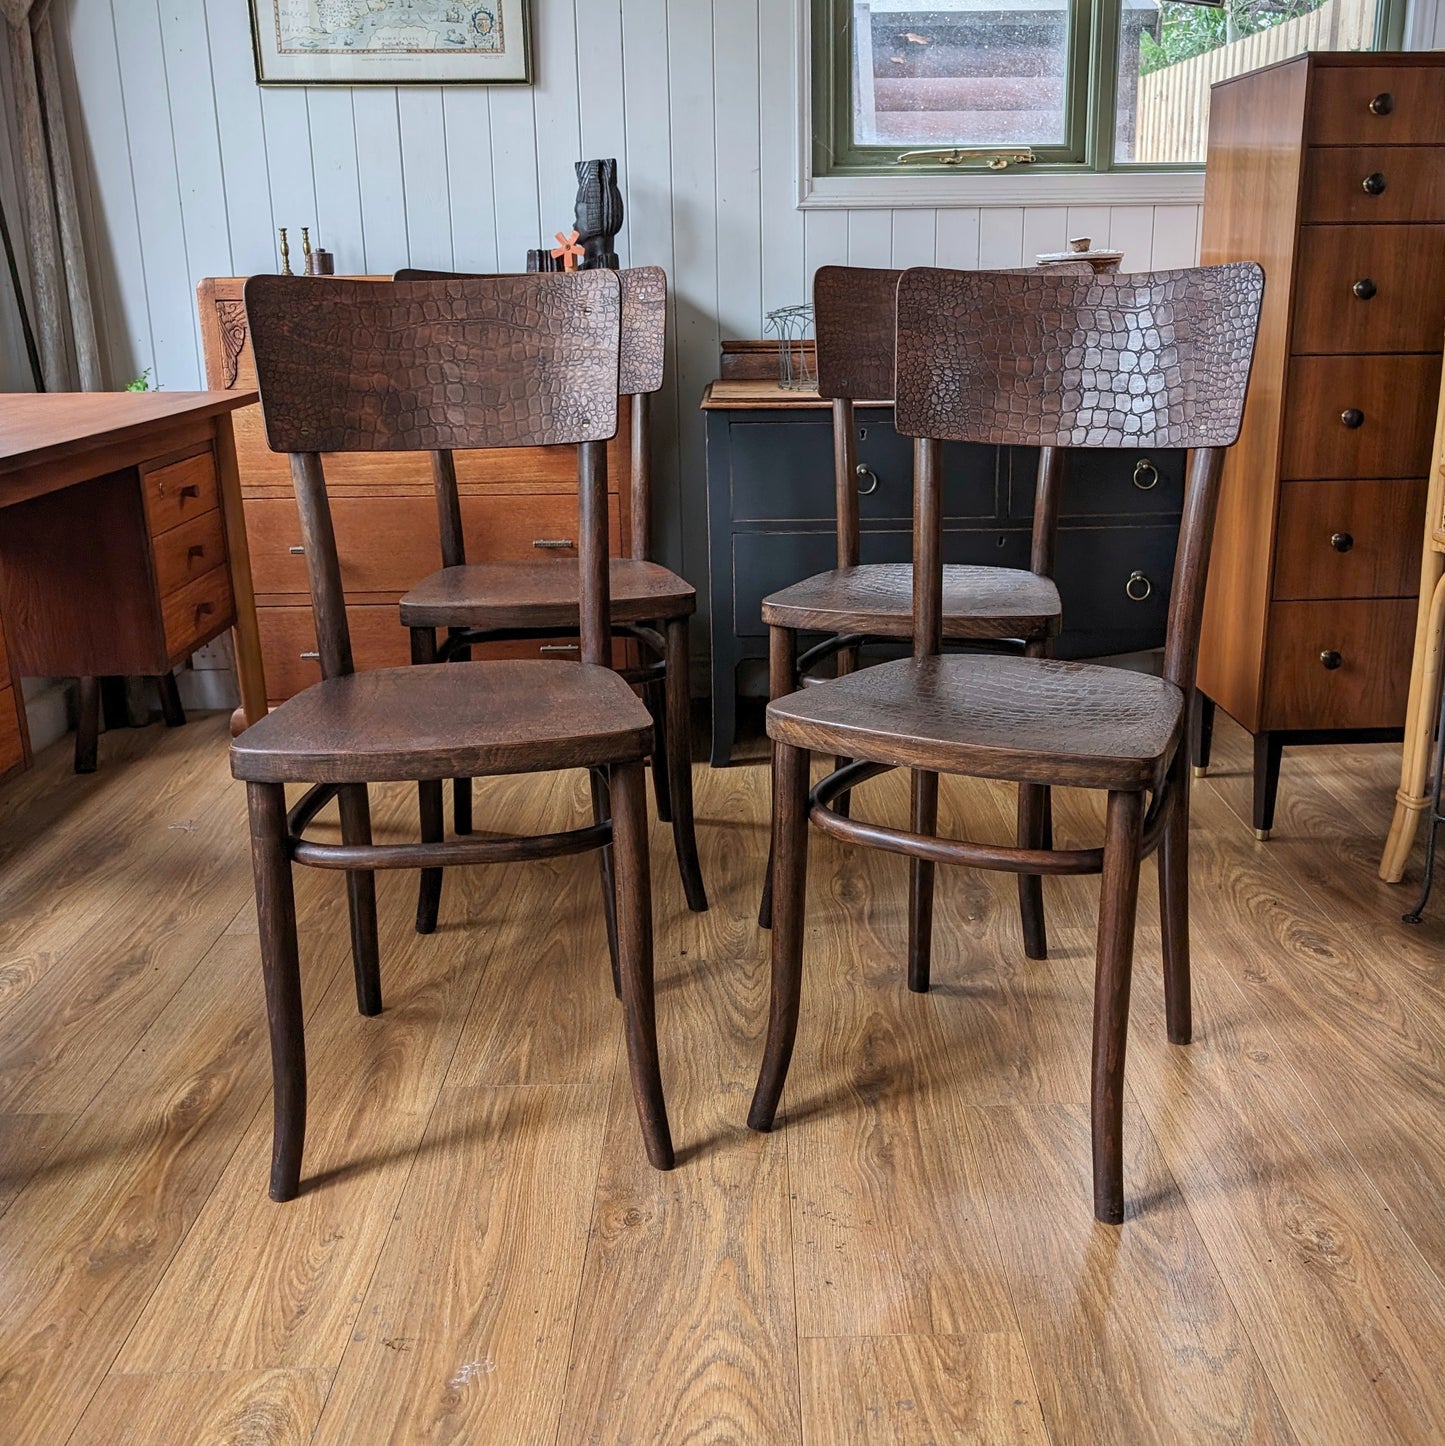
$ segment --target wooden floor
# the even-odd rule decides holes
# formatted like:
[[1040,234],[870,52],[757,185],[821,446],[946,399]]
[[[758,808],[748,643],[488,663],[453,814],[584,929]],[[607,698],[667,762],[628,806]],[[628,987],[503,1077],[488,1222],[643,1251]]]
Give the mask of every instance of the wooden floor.
[[[1094,880],[1048,882],[1051,959],[1024,960],[1009,877],[941,873],[934,993],[904,990],[905,864],[813,838],[804,1017],[781,1128],[764,1138],[743,1129],[766,1005],[766,941],[752,922],[765,849],[766,775],[758,765],[698,773],[700,833],[713,911],[686,913],[664,829],[653,835],[663,1063],[680,1165],[666,1176],[646,1166],[630,1102],[590,858],[449,874],[438,935],[412,934],[413,876],[381,881],[385,1014],[369,1021],[355,1013],[340,879],[303,871],[298,888],[311,1065],[311,1128],[300,1200],[269,1203],[270,1081],[240,788],[228,778],[221,719],[104,738],[100,774],[74,778],[62,747],[0,794],[0,1438],[8,1443],[235,1442],[701,1443],[1269,1441],[1371,1443],[1445,1438],[1445,891],[1423,929],[1398,923],[1413,894],[1374,880],[1398,765],[1394,747],[1287,753],[1276,837],[1261,846],[1249,834],[1245,738],[1221,719],[1214,772],[1195,794],[1196,1043],[1181,1050],[1164,1042],[1152,866],[1146,866],[1126,1116],[1129,1220],[1118,1230],[1091,1221],[1087,1105]],[[582,807],[581,778],[494,781],[479,790],[478,820],[536,831]],[[1003,788],[956,782],[944,786],[944,826],[1003,837],[1012,807]],[[1057,806],[1061,841],[1098,827],[1098,799],[1068,794]],[[903,793],[888,779],[859,793],[859,812],[902,819]],[[412,827],[414,799],[387,788],[376,811],[388,836]]]

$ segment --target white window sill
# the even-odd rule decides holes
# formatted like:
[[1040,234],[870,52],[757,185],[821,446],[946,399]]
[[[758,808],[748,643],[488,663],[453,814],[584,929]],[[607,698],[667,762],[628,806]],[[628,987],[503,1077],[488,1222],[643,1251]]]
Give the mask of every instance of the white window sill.
[[1021,169],[1001,174],[951,174],[824,177],[802,176],[798,205],[800,210],[1010,207],[1029,205],[1074,206],[1200,204],[1204,193],[1204,170],[1175,172],[1040,174]]

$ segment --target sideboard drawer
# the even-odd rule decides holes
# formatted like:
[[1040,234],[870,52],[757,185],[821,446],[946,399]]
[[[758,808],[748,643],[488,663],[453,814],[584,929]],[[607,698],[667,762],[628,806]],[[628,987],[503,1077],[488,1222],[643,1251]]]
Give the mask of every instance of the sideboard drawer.
[[1090,636],[1089,650],[1096,654],[1137,651],[1159,646],[1164,638],[1178,539],[1178,522],[1161,525],[1126,527],[1060,527],[1058,535],[1055,573],[1063,611],[1063,632],[1054,649],[1061,656],[1075,656],[1068,642],[1070,634]]
[[1284,406],[1284,436],[1281,476],[1285,479],[1418,477],[1427,473],[1440,387],[1441,356],[1427,355],[1295,357],[1291,362]]
[[[1182,507],[1187,453],[1176,449],[1142,453],[1132,449],[1069,451],[1059,513],[1063,517],[1178,515]],[[1038,454],[1037,449],[1017,447],[1008,449],[1009,516],[1017,518],[1032,518],[1037,484]]]
[[[1445,170],[1433,148],[1365,146],[1309,147],[1306,157],[1300,221],[1304,223],[1445,222]],[[1375,195],[1367,185],[1381,187]]]
[[1422,298],[1445,294],[1445,225],[1437,226],[1307,226],[1300,230],[1298,273],[1306,281],[1295,291],[1292,348],[1295,354],[1426,352],[1439,349],[1443,321],[1438,308],[1422,303]]
[[1426,482],[1422,479],[1361,481],[1300,481],[1283,483],[1275,545],[1274,599],[1287,600],[1413,596],[1418,591],[1420,542],[1416,531],[1425,506]]
[[1319,67],[1313,74],[1307,126],[1310,142],[1321,145],[1347,145],[1364,137],[1377,144],[1445,144],[1445,90],[1437,67],[1377,66],[1373,67]]
[[1264,685],[1264,727],[1271,730],[1376,728],[1397,727],[1404,722],[1416,615],[1415,598],[1277,602],[1271,605]]
[[219,485],[213,453],[208,450],[180,461],[148,470],[142,474],[147,518],[150,532],[154,536],[219,507]]

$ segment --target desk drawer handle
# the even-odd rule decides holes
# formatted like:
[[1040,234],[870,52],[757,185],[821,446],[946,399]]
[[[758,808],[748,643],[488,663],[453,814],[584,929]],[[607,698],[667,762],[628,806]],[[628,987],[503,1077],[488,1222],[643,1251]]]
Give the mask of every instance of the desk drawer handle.
[[[877,491],[879,486],[879,479],[876,473],[866,465],[859,463],[855,469],[855,475],[859,480],[858,493],[861,497],[871,495]],[[869,485],[862,485],[865,480]]]
[[309,661],[320,662],[320,655],[318,651],[304,651],[299,654],[299,658],[304,661]]
[[1377,116],[1385,116],[1391,114],[1394,108],[1394,102],[1392,94],[1388,92],[1382,92],[1371,99],[1367,106],[1370,112]]
[[1141,457],[1136,463],[1133,474],[1133,484],[1138,490],[1148,491],[1153,489],[1159,481],[1159,473],[1150,459]]
[[1337,650],[1323,650],[1320,655],[1320,662],[1326,669],[1331,671],[1339,669],[1342,664],[1342,655]]
[[1383,173],[1377,172],[1372,172],[1363,180],[1362,185],[1365,192],[1372,196],[1379,196],[1387,189],[1387,180]]
[[573,550],[576,545],[574,540],[563,538],[551,539],[543,538],[533,540],[532,546],[536,549],[551,550]]
[[1365,420],[1365,414],[1357,408],[1349,408],[1341,413],[1340,418],[1342,425],[1348,429],[1357,429],[1362,426]]
[[188,550],[188,559],[204,558],[206,551],[204,544],[194,544]]
[[1125,591],[1130,600],[1137,602],[1141,602],[1148,599],[1152,593],[1152,583],[1142,571],[1137,570],[1131,573],[1126,585]]
[[215,606],[213,602],[207,601],[202,601],[195,606],[195,616],[197,620],[210,615],[215,611]]
[[182,487],[179,492],[180,499],[192,499],[199,498],[200,494],[200,489],[198,485],[193,484],[189,484]]
[[1363,301],[1367,301],[1373,298],[1377,292],[1377,288],[1372,278],[1366,277],[1354,283],[1351,289],[1355,297]]
[[580,645],[576,643],[566,644],[542,644],[539,649],[540,654],[572,653],[579,651]]
[[1341,554],[1349,552],[1354,547],[1354,539],[1351,533],[1345,532],[1335,532],[1330,537],[1329,541],[1332,548]]
[[305,546],[297,545],[293,545],[288,548],[290,555],[297,556],[305,556]]

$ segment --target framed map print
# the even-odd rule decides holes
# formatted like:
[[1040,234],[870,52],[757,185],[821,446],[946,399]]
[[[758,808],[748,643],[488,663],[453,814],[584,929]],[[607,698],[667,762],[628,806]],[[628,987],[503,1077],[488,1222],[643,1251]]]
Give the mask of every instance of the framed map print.
[[368,84],[525,83],[530,81],[527,0],[250,0],[258,82],[263,85]]

